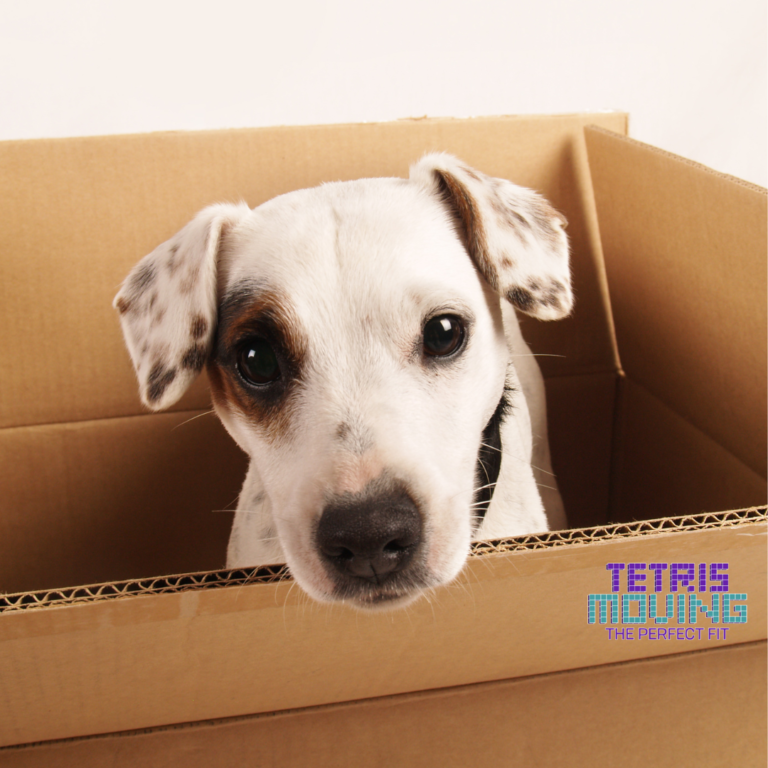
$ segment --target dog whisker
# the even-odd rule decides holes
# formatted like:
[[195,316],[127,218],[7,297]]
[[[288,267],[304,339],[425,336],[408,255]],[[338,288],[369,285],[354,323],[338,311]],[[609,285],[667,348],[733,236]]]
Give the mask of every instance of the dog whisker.
[[211,410],[205,411],[190,418],[173,427],[171,431],[173,431],[201,417],[214,414],[215,412],[212,408]]
[[[492,482],[485,485],[476,487],[472,489],[473,493],[488,489],[493,489],[499,484],[495,482]],[[478,503],[485,503],[481,501],[479,502],[473,502],[473,504]]]
[[555,473],[544,468],[533,464],[524,459],[517,456],[511,453],[504,453],[504,457],[508,456],[539,471],[552,476],[552,477],[556,477]]
[[454,499],[463,495],[467,495],[472,496],[477,492],[485,489],[495,487],[498,483],[490,483],[480,486],[474,486],[470,488],[465,490],[461,490],[447,497],[447,500],[450,501]]
[[564,359],[568,357],[565,355],[550,353],[530,353],[526,354],[520,353],[513,353],[510,357],[549,357],[562,358]]
[[[484,500],[479,501],[470,503],[467,507],[471,510],[475,508],[482,508],[487,506],[488,502]],[[476,516],[480,519],[483,519],[483,515]]]
[[483,461],[479,459],[478,458],[478,462],[482,468],[487,480],[489,481],[489,484],[492,484],[490,480],[490,476],[488,471]]
[[[532,467],[532,468],[549,475],[555,478],[555,473],[542,468],[532,464],[518,457],[513,454],[503,454],[505,455],[509,455],[519,461]],[[485,443],[481,443],[482,446],[490,450],[495,450],[502,454],[502,450],[493,446],[489,445]],[[551,487],[549,486],[540,486],[541,487]]]

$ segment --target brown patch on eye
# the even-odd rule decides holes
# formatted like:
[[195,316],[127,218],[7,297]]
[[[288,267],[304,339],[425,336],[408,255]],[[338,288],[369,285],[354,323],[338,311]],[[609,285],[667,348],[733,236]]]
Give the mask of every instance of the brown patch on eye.
[[498,291],[499,281],[497,271],[489,255],[486,236],[482,220],[478,212],[475,200],[465,187],[452,174],[437,169],[435,172],[441,194],[456,213],[463,228],[465,243],[471,257],[489,284],[494,290]]
[[[279,291],[257,288],[244,283],[226,297],[219,308],[219,318],[213,352],[209,357],[207,366],[214,403],[230,411],[239,411],[270,441],[280,441],[290,432],[294,412],[298,406],[308,355],[308,343],[289,300]],[[238,361],[240,351],[250,338],[265,340],[274,352],[280,367],[280,376],[273,382],[260,386],[249,384],[239,372]]]
[[150,372],[148,379],[147,397],[149,401],[153,403],[158,401],[163,395],[168,386],[172,383],[176,376],[177,372],[174,368],[166,368],[162,362],[156,362]]
[[208,327],[208,322],[202,315],[198,314],[192,318],[190,330],[192,338],[199,340],[206,334]]
[[231,410],[227,395],[227,388],[224,383],[224,379],[221,368],[211,359],[208,363],[206,370],[208,376],[212,399],[213,403],[218,407],[227,411]]

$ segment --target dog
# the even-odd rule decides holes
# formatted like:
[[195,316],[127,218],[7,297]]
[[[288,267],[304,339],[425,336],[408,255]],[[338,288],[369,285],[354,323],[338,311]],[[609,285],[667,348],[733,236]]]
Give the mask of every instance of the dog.
[[541,532],[567,526],[549,457],[543,377],[521,334],[515,310],[545,321],[568,316],[573,303],[565,219],[535,192],[481,173],[446,153],[432,153],[411,166],[408,179],[378,178],[331,183],[282,195],[251,210],[245,203],[211,205],[136,265],[114,299],[144,404],[155,411],[174,404],[205,366],[217,415],[251,460],[234,518],[227,556],[227,568],[286,562],[295,580],[312,598],[370,609],[404,606],[431,588],[451,582],[465,565],[472,541]]

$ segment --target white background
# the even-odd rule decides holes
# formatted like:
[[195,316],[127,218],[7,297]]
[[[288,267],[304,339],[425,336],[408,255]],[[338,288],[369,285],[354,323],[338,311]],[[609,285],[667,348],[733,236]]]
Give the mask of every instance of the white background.
[[630,112],[630,135],[753,182],[767,185],[766,0],[474,0],[392,0],[382,3],[353,0],[208,0],[153,0],[0,0],[0,139],[288,124],[373,121],[416,116],[457,116],[619,110]]

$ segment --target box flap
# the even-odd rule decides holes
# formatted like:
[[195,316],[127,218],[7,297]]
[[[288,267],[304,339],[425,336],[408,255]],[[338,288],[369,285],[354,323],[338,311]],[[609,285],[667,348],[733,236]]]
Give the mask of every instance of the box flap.
[[599,128],[587,128],[586,138],[621,365],[631,378],[733,454],[761,477],[766,478],[766,387],[768,367],[766,361],[766,190]]

